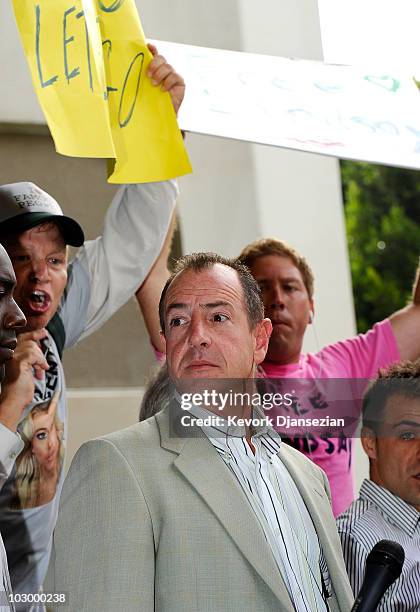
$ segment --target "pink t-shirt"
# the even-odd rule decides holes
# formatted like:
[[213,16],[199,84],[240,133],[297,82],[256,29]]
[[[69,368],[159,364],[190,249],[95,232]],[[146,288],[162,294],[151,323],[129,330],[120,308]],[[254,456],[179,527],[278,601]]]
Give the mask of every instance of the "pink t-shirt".
[[[330,378],[345,379],[351,378],[356,379],[372,378],[377,374],[378,370],[400,360],[400,354],[390,321],[388,319],[376,324],[365,334],[361,334],[353,338],[330,345],[315,354],[302,354],[298,363],[286,365],[279,365],[273,362],[265,361],[262,365],[265,375],[269,378],[324,379]],[[337,516],[347,509],[354,499],[354,488],[352,470],[352,439],[318,438],[312,441],[310,450],[306,439],[294,439],[300,449],[327,473],[331,489],[334,515]]]

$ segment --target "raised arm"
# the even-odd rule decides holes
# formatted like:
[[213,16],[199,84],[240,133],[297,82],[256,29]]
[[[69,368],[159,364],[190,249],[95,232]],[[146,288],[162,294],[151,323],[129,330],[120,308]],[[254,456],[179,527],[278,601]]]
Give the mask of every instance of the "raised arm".
[[[166,281],[169,277],[168,262],[174,232],[176,225],[176,218],[174,211],[164,244],[158,257],[146,278],[136,293],[136,297],[139,304],[152,345],[159,353],[164,353],[165,345],[160,333],[160,325],[158,311],[160,295]],[[164,57],[158,54],[157,48],[150,43],[148,47],[154,57],[148,69],[148,75],[155,85],[161,84],[162,90],[170,93],[175,112],[177,114],[185,94],[185,83],[182,77],[173,70]]]
[[160,333],[160,325],[158,307],[161,293],[166,282],[169,277],[168,260],[171,248],[174,232],[176,225],[176,217],[174,211],[166,238],[160,253],[148,275],[143,283],[136,293],[136,297],[141,310],[150,339],[154,349],[161,353],[165,353],[165,344]]
[[66,346],[69,346],[79,339],[86,337],[101,327],[140,287],[149,273],[161,251],[168,231],[178,191],[174,180],[156,183],[126,185],[118,191],[106,215],[102,236],[93,241],[86,242],[72,265],[64,301],[60,310],[60,314],[66,330]]
[[420,264],[417,270],[412,294],[413,296],[412,303],[400,310],[390,316],[391,323],[400,353],[401,360],[414,360],[420,357]]
[[[67,347],[97,330],[144,284],[152,268],[156,269],[156,277],[166,280],[162,251],[166,248],[164,244],[168,233],[178,192],[175,180],[151,183],[126,185],[119,189],[106,215],[103,233],[97,240],[86,242],[71,265],[68,285],[59,313],[65,327]],[[179,109],[184,96],[185,84],[181,76],[171,67],[152,44],[148,46],[154,57],[148,68],[148,75],[154,85],[159,86],[170,94],[175,112]],[[147,315],[146,324],[149,330],[159,329],[149,315],[152,311],[148,304],[155,303],[155,290],[145,285],[142,299],[142,311]],[[152,340],[159,349],[158,331],[152,334]]]

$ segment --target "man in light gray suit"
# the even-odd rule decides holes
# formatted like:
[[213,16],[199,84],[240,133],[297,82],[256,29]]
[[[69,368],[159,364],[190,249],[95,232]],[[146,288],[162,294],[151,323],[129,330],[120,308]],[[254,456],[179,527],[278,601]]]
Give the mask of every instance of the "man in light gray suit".
[[[278,435],[248,402],[239,408],[228,394],[229,384],[240,381],[241,390],[252,393],[256,367],[265,357],[272,323],[264,317],[258,286],[245,266],[211,254],[195,254],[181,259],[163,291],[159,308],[162,328],[166,343],[168,373],[175,387],[175,399],[158,414],[127,429],[84,444],[75,457],[64,485],[46,591],[66,592],[70,611],[177,612],[350,611],[352,597],[330,504],[328,483],[322,471],[297,451],[281,443]],[[218,402],[224,393],[223,414]],[[212,397],[209,388],[218,389]],[[253,422],[240,422],[240,416]]]

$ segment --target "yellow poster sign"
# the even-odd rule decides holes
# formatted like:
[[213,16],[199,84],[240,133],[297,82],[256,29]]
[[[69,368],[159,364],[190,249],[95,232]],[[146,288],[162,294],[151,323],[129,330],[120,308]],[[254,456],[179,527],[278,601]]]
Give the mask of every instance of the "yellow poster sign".
[[48,123],[58,152],[69,156],[114,158],[113,169],[109,181],[114,183],[158,181],[188,173],[191,169],[169,95],[152,86],[146,75],[152,56],[148,50],[134,0],[13,0],[15,14],[26,56],[31,70],[34,86]]

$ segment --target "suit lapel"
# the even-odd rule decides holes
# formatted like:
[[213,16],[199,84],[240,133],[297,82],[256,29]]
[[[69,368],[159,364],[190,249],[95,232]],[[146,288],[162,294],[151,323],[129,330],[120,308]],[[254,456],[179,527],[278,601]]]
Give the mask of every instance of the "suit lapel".
[[164,411],[155,416],[160,430],[162,446],[178,455],[174,461],[174,466],[187,480],[205,502],[223,526],[240,551],[280,601],[279,611],[290,612],[294,610],[288,592],[262,529],[240,485],[210,442],[204,437],[181,438],[174,437],[170,434],[168,414]]
[[174,463],[176,467],[196,490],[219,520],[244,556],[270,588],[284,606],[284,610],[293,610],[288,593],[270,548],[260,525],[238,482],[208,440],[200,438],[191,438],[186,443]]

